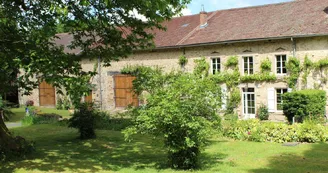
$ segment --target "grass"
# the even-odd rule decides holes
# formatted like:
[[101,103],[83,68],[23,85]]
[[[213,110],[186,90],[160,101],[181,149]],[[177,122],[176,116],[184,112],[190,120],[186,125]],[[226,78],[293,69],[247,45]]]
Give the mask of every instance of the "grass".
[[[27,173],[56,172],[96,172],[149,173],[161,172],[165,173],[174,172],[212,173],[212,172],[235,173],[274,173],[278,172],[289,173],[309,172],[314,173],[323,173],[328,171],[328,162],[326,158],[328,153],[328,144],[302,144],[298,146],[290,147],[283,146],[275,143],[262,143],[238,141],[222,138],[216,138],[209,141],[209,144],[201,156],[202,168],[194,171],[176,171],[171,169],[166,166],[166,153],[161,141],[157,139],[154,140],[148,136],[136,135],[133,142],[126,142],[123,135],[120,131],[106,130],[97,130],[97,138],[91,140],[81,141],[77,139],[78,135],[77,130],[53,124],[44,124],[21,127],[10,130],[15,135],[22,136],[31,141],[35,141],[36,151],[28,156],[24,159],[0,164],[0,173],[10,172]],[[24,115],[24,108],[12,109],[16,114],[10,121],[19,121]],[[68,111],[60,111],[48,108],[40,108],[41,111],[47,113],[56,113],[68,117]]]
[[[24,118],[25,114],[25,108],[23,107],[19,107],[21,108],[15,108],[11,109],[14,114],[14,115],[8,118],[10,119],[6,122],[18,122],[22,120]],[[53,108],[48,108],[36,107],[36,111],[37,110],[43,113],[53,113],[58,114],[62,116],[64,117],[62,118],[69,118],[70,116],[70,114],[68,110],[57,110]]]
[[210,173],[215,172],[238,173],[272,173],[279,172],[296,173],[303,172],[320,173],[327,172],[328,166],[326,157],[328,153],[328,144],[304,144],[294,147],[287,147],[274,143],[264,143],[233,141],[233,140],[219,138],[209,141],[210,145],[206,148],[201,157],[203,167],[199,170],[193,171],[175,171],[167,167],[165,163],[166,159],[165,151],[158,140],[154,140],[147,136],[136,136],[134,141],[130,143],[124,141],[124,138],[120,131],[97,130],[97,139],[82,141],[77,139],[78,134],[76,130],[61,126],[51,125],[32,125],[34,126],[22,127],[11,130],[16,135],[24,136],[29,140],[35,141],[36,145],[36,152],[30,155],[24,160],[9,162],[0,165],[0,172],[26,172],[30,173],[49,172],[117,172],[128,173],[133,172],[146,173],[161,172],[165,173],[172,172],[189,172]]

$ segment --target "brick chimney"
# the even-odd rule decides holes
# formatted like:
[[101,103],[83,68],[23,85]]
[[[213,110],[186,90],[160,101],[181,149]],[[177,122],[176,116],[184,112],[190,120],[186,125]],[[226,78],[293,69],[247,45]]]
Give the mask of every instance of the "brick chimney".
[[207,25],[207,18],[208,16],[206,11],[205,13],[204,7],[202,4],[202,9],[200,13],[200,28],[205,28]]

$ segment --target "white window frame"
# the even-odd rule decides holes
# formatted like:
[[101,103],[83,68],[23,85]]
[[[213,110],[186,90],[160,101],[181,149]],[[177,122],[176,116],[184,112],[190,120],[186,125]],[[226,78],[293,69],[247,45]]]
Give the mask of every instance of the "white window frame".
[[[283,112],[283,110],[278,110],[278,90],[282,90],[280,91],[286,90],[285,94],[286,93],[289,92],[288,89],[289,88],[275,88],[275,106],[276,112]],[[280,92],[281,95],[285,93],[282,93]]]
[[[283,68],[282,63],[283,65],[282,61],[282,56],[286,56],[285,69],[286,67],[286,62],[287,64],[288,58],[287,54],[276,54],[275,57],[275,65],[276,69],[275,67],[275,73],[278,75],[287,75],[287,69],[286,69],[286,73],[283,73]],[[281,59],[281,63],[279,68],[281,69],[281,73],[279,73],[277,72],[278,66],[277,67],[278,57],[280,57]]]
[[[217,74],[212,72],[214,71],[213,67],[214,63],[213,65],[213,60],[216,59],[216,64],[215,62],[216,68],[217,68],[217,64],[221,67],[219,69],[216,69],[214,70],[219,73],[221,72],[221,68],[222,67],[221,64],[221,58],[219,57],[211,57],[210,60],[211,60],[210,64],[211,66],[210,71],[211,69],[211,74]],[[218,63],[217,62],[217,60],[218,58],[220,62]]]
[[[243,66],[242,64],[242,70],[244,75],[249,75],[254,74],[254,60],[254,56],[250,56],[252,55],[248,56],[242,56],[243,61],[242,59],[243,64],[242,62]],[[249,57],[253,57],[252,58],[253,71],[251,74],[250,71],[250,64]],[[247,62],[248,68],[247,69],[247,73],[245,73],[245,59],[246,57],[248,61]]]
[[[244,119],[252,119],[256,118],[256,93],[255,95],[256,91],[255,87],[250,87],[248,88],[253,88],[254,90],[254,92],[248,92],[247,90],[245,93],[243,89],[249,89],[246,87],[244,88],[242,88],[242,107],[243,111]],[[254,114],[248,114],[248,104],[244,105],[245,101],[244,99],[244,95],[246,95],[246,100],[247,98],[247,94],[253,94],[254,96]],[[247,115],[245,111],[245,110],[247,110]],[[245,107],[246,105],[246,109]],[[248,103],[248,100],[247,101]]]

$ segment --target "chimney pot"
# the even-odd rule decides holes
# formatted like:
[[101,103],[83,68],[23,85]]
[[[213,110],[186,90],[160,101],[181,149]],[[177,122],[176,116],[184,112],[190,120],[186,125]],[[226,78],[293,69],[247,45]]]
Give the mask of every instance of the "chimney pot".
[[200,27],[203,28],[207,26],[207,16],[208,18],[207,12],[203,11],[201,11],[200,14]]
[[203,3],[202,6],[200,14],[200,28],[205,28],[207,25],[207,11],[206,13]]

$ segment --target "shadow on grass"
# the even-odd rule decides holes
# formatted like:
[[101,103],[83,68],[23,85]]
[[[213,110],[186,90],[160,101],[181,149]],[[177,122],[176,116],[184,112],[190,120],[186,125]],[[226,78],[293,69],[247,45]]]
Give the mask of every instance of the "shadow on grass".
[[[136,170],[140,170],[148,168],[160,170],[168,168],[166,164],[167,157],[165,149],[162,146],[162,142],[158,140],[152,140],[151,138],[143,136],[136,136],[134,141],[130,143],[124,141],[123,135],[119,131],[97,130],[97,138],[83,141],[76,139],[78,135],[76,130],[66,128],[52,125],[34,125],[36,126],[24,127],[16,130],[14,134],[25,136],[28,140],[32,140],[36,142],[36,152],[29,156],[24,160],[5,163],[2,167],[0,164],[0,172],[13,172],[19,168],[28,172],[35,170],[47,172],[88,172],[111,171],[118,171],[124,168]],[[217,156],[203,154],[202,157],[204,168],[209,168],[213,163],[218,163],[218,159],[221,159],[227,156],[218,154]],[[22,134],[27,133],[26,135]]]
[[[280,172],[297,173],[321,173],[328,172],[328,158],[327,160],[328,152],[328,144],[324,143],[320,143],[318,144],[312,144],[311,143],[312,147],[310,150],[306,151],[301,155],[289,154],[284,154],[277,156],[271,157],[269,160],[269,164],[266,168],[262,168],[249,171],[255,173],[276,173]],[[301,144],[304,145],[310,145],[308,144]]]

